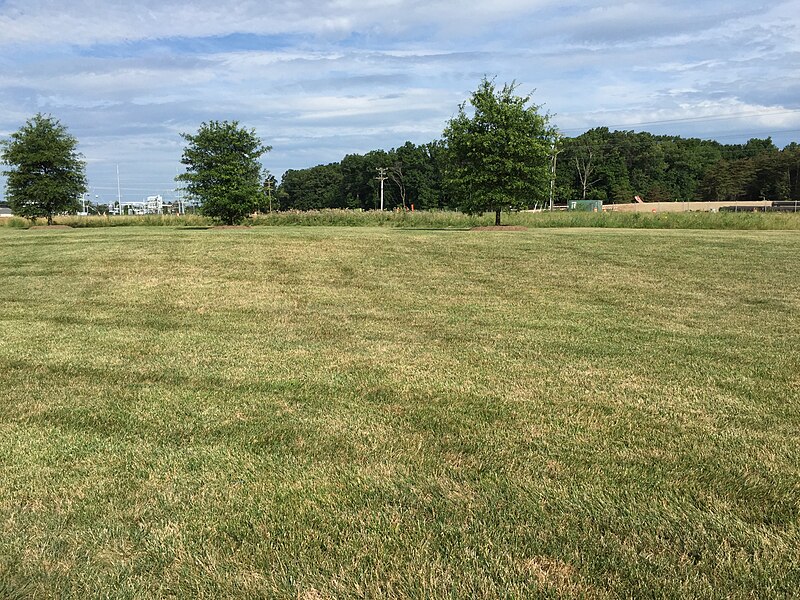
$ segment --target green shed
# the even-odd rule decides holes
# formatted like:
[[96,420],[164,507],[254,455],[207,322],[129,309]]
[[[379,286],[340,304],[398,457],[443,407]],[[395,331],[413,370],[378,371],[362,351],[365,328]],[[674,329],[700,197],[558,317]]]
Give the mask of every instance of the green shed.
[[603,201],[599,200],[570,200],[568,203],[568,210],[575,210],[593,212],[602,212]]

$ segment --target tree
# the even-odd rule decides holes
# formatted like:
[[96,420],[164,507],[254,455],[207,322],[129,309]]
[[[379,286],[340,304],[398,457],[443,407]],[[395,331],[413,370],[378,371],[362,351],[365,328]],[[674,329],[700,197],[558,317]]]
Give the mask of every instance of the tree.
[[429,147],[425,145],[417,146],[411,142],[407,142],[393,151],[396,158],[394,164],[389,170],[389,175],[399,190],[401,201],[404,207],[414,206],[418,209],[437,208],[439,203],[439,196],[436,188],[437,184],[435,166]]
[[601,180],[599,178],[592,180],[596,166],[593,162],[594,157],[594,151],[592,147],[582,148],[574,158],[578,175],[580,181],[582,192],[582,199],[586,199],[588,188]]
[[782,150],[787,171],[789,191],[789,198],[796,201],[800,198],[800,145],[793,141]]
[[312,168],[297,170],[288,169],[284,174],[280,185],[281,209],[304,210],[310,210],[324,208],[343,208],[345,204],[341,196],[342,180],[341,168],[339,163],[332,163],[325,165],[318,165]]
[[3,174],[7,176],[6,197],[14,213],[34,220],[38,217],[46,217],[49,226],[55,214],[77,209],[79,196],[86,192],[85,164],[80,154],[76,151],[77,141],[57,119],[39,113],[27,121],[25,125],[2,143],[3,150],[0,159],[12,168]]
[[341,195],[345,206],[352,208],[367,209],[372,208],[373,191],[371,186],[373,174],[367,171],[367,159],[363,155],[355,154],[348,154],[341,160],[340,167],[342,178]]
[[549,150],[554,131],[548,124],[549,117],[539,114],[539,105],[529,105],[530,96],[519,97],[514,94],[516,84],[506,85],[497,92],[493,82],[484,78],[479,87],[471,96],[470,103],[475,109],[472,118],[466,114],[466,102],[461,104],[457,115],[449,121],[443,135],[447,147],[448,161],[446,180],[458,197],[461,208],[471,214],[494,210],[496,226],[500,224],[502,209],[521,208],[536,200],[545,200],[549,186]]
[[389,179],[396,185],[399,193],[403,209],[403,210],[407,210],[406,196],[407,198],[406,178],[403,173],[403,163],[398,161],[388,168],[388,173]]
[[238,222],[258,209],[263,199],[260,157],[272,148],[262,144],[254,129],[247,130],[236,121],[211,121],[202,124],[196,135],[181,134],[188,143],[184,150],[181,161],[186,167],[186,173],[177,176],[176,180],[186,182],[186,193],[192,198],[202,202],[201,213],[231,225]]

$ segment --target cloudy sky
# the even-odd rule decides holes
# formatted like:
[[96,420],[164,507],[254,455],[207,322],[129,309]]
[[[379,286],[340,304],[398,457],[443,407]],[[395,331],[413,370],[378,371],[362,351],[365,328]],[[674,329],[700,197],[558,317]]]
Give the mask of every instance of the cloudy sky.
[[119,166],[123,199],[134,200],[157,192],[171,198],[183,144],[180,132],[195,132],[202,121],[232,118],[255,130],[273,149],[263,161],[273,173],[339,160],[345,154],[437,139],[447,121],[486,74],[501,83],[514,80],[553,116],[553,122],[568,136],[597,125],[710,138],[729,143],[771,135],[779,146],[800,138],[800,0],[645,0],[629,2],[574,0],[497,0],[477,3],[446,0],[318,0],[232,1],[0,0],[0,136],[6,136],[39,111],[59,118],[80,141],[92,194],[111,201],[117,194],[115,168]]

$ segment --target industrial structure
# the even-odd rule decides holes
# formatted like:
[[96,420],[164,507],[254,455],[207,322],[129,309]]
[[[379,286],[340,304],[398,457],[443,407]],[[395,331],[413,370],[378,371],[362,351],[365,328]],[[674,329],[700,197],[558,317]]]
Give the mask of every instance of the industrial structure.
[[126,215],[124,214],[136,215],[163,214],[165,205],[162,195],[156,195],[154,196],[148,196],[144,201],[119,201],[113,206],[109,207],[109,214]]

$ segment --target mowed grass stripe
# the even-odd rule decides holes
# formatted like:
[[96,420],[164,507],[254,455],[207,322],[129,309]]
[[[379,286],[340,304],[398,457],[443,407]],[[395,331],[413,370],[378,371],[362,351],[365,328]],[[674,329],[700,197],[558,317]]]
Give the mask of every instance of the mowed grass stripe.
[[800,239],[795,232],[560,229],[513,232],[450,232],[301,227],[203,231],[132,227],[65,231],[0,229],[0,595],[77,598],[206,597],[640,597],[784,597],[799,588],[800,431],[800,276],[796,268]]

